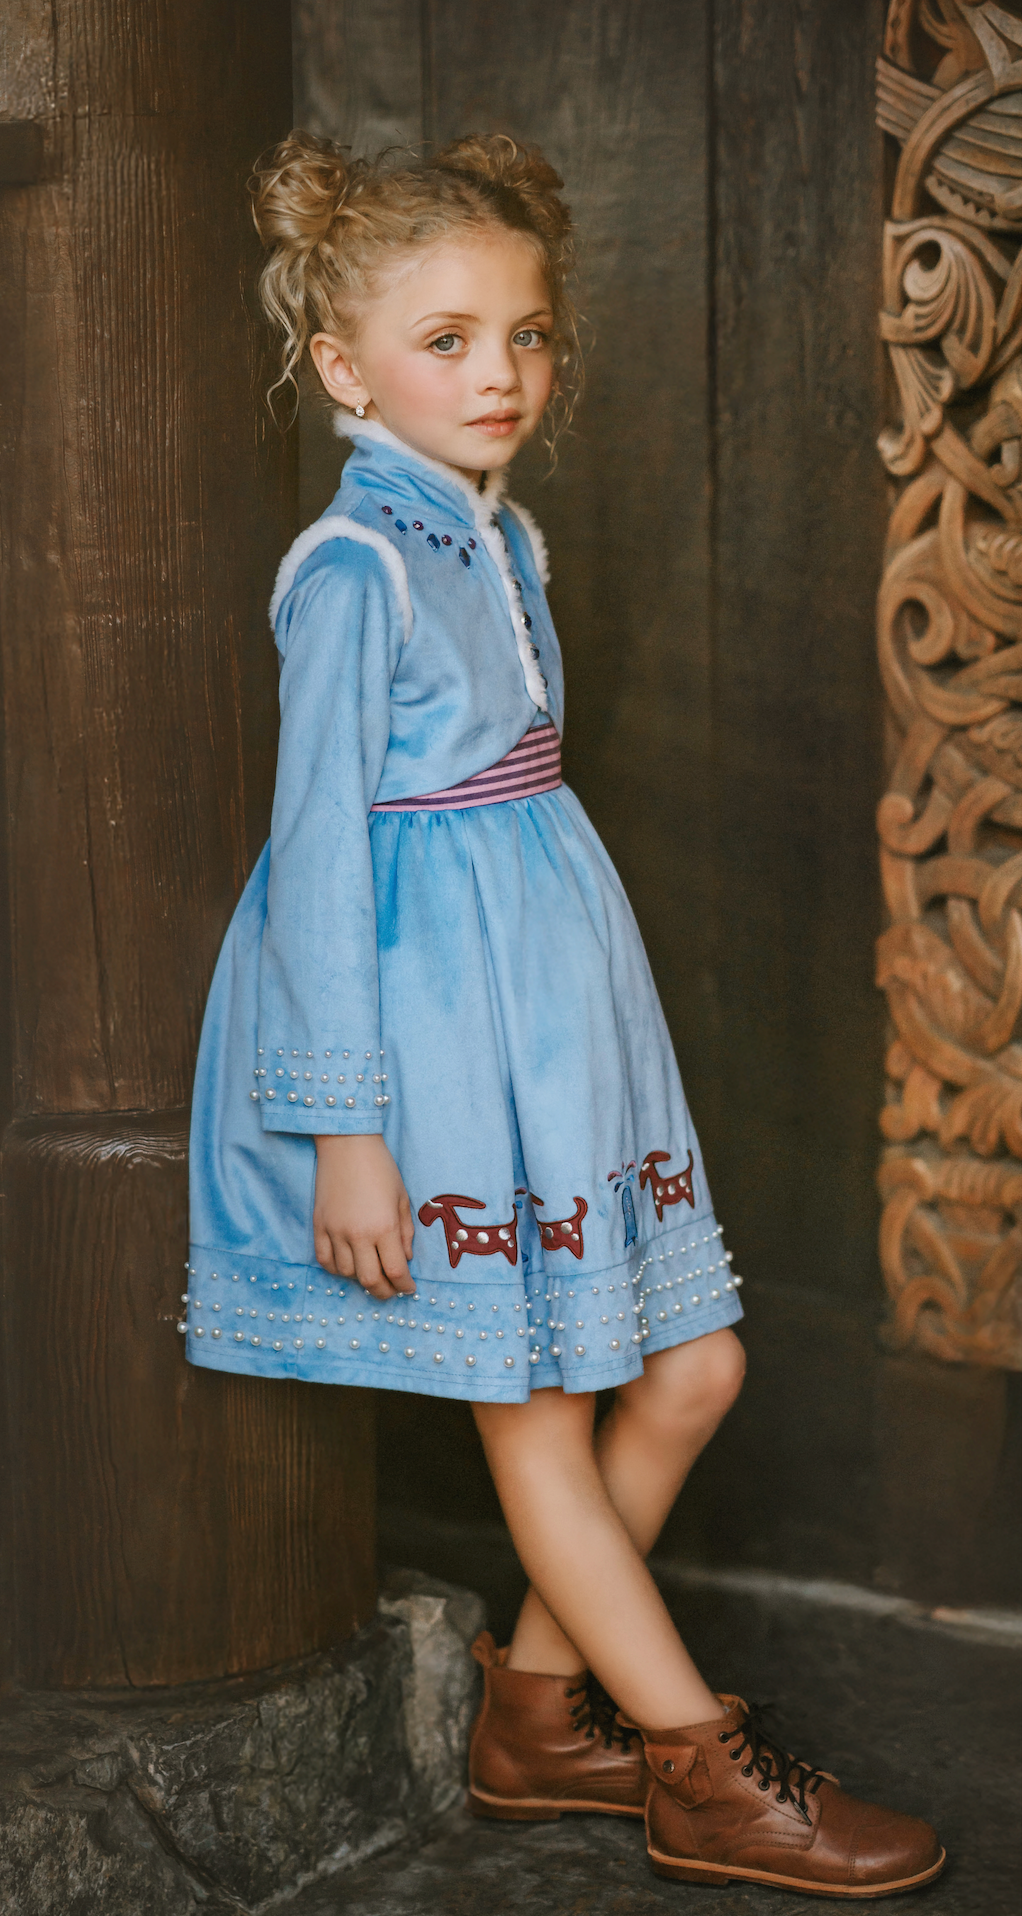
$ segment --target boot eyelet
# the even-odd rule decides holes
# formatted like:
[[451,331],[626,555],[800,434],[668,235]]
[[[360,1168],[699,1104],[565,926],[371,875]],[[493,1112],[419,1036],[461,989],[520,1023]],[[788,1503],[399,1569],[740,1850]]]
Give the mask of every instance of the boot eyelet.
[[662,1764],[663,1770],[668,1773],[672,1773],[675,1768],[675,1762],[671,1759],[665,1759]]
[[741,1752],[740,1750],[730,1750],[729,1755],[731,1760],[736,1762],[740,1760]]
[[747,1777],[751,1777],[753,1774],[753,1765],[751,1764],[744,1765],[742,1769],[742,1774]]
[[730,1738],[730,1733],[724,1732],[718,1733],[718,1741],[722,1743],[722,1744],[728,1742]]
[[776,1800],[779,1804],[784,1803],[789,1800],[787,1792],[783,1790],[778,1792]]
[[770,1787],[769,1781],[766,1779],[761,1779],[757,1787],[762,1791],[768,1791]]

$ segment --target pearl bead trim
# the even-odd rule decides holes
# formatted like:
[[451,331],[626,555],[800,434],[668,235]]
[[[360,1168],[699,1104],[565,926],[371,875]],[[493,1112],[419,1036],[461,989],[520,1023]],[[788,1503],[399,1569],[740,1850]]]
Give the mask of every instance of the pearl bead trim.
[[[423,1340],[476,1344],[463,1357],[464,1368],[515,1370],[517,1357],[498,1348],[508,1337],[529,1341],[521,1355],[533,1368],[547,1357],[568,1368],[588,1358],[599,1363],[601,1350],[614,1357],[630,1344],[638,1349],[652,1336],[651,1316],[658,1327],[705,1303],[701,1291],[682,1289],[703,1276],[717,1278],[705,1297],[711,1305],[742,1287],[742,1278],[730,1273],[731,1253],[716,1248],[723,1229],[716,1227],[662,1251],[648,1250],[631,1278],[619,1274],[614,1282],[586,1284],[583,1270],[571,1284],[537,1270],[527,1271],[525,1301],[511,1301],[502,1286],[495,1302],[492,1287],[465,1284],[435,1287],[448,1296],[416,1294],[378,1305],[352,1281],[300,1275],[290,1279],[241,1270],[200,1272],[194,1264],[186,1266],[189,1284],[181,1303],[190,1307],[190,1327],[195,1338],[223,1341],[223,1313],[246,1320],[246,1328],[231,1328],[230,1342],[259,1349],[330,1352],[335,1359],[350,1351],[358,1364],[398,1355],[408,1364],[422,1358],[438,1367],[458,1355],[456,1349],[424,1348]],[[585,1340],[563,1341],[570,1322],[573,1331],[587,1333]],[[686,1269],[681,1266],[700,1252],[708,1262]],[[414,1344],[392,1339],[401,1332],[417,1334]],[[226,1285],[243,1285],[245,1281],[257,1291],[227,1290]],[[310,1326],[321,1334],[305,1336]]]
[[[364,1085],[368,1076],[377,1090],[369,1095],[375,1108],[382,1110],[392,1102],[392,1093],[383,1089],[388,1083],[388,1072],[382,1066],[386,1055],[384,1050],[366,1050],[363,1055],[341,1047],[332,1047],[319,1052],[283,1046],[257,1048],[257,1063],[253,1069],[256,1085],[249,1093],[249,1101],[273,1103],[282,1098],[286,1103],[315,1109],[320,1101],[332,1111],[340,1104],[347,1110],[357,1109],[360,1100],[358,1092],[339,1095],[334,1086]],[[382,1068],[371,1073],[351,1069],[352,1056],[367,1063],[379,1062]],[[337,1071],[338,1062],[347,1067]]]

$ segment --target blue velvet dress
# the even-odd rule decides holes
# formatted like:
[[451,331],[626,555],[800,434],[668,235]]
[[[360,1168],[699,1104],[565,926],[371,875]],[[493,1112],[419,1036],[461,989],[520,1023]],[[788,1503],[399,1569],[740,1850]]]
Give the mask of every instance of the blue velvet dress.
[[[545,599],[543,544],[527,513],[502,501],[499,476],[481,492],[373,425],[354,426],[355,448],[330,511],[298,540],[281,568],[273,609],[281,669],[281,732],[270,838],[239,901],[216,968],[205,1015],[193,1097],[186,1354],[193,1363],[223,1370],[491,1401],[523,1402],[537,1386],[586,1392],[638,1376],[644,1355],[736,1322],[742,1313],[649,965],[621,881],[569,788],[472,808],[373,812],[372,805],[443,791],[500,762],[534,725],[563,722],[560,654]],[[415,1213],[414,1296],[383,1305],[316,1264],[312,1226],[317,1134],[382,1132],[400,1169]]]

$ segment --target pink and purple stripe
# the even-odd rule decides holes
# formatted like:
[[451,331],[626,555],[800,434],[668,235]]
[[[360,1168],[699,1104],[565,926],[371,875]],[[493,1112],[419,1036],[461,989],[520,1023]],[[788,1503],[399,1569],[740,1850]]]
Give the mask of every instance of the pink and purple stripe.
[[530,797],[556,790],[562,784],[560,736],[552,723],[547,722],[530,730],[500,762],[446,790],[373,804],[371,812],[412,812],[424,810],[464,809]]

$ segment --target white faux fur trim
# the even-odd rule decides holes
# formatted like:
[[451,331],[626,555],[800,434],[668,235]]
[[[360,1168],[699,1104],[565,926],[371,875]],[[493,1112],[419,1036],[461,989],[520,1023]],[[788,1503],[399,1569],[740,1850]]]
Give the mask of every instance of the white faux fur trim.
[[514,586],[507,545],[495,516],[505,491],[507,476],[503,469],[488,474],[481,492],[455,469],[431,458],[408,445],[376,421],[358,420],[342,409],[334,415],[333,428],[338,437],[365,438],[390,446],[438,475],[462,493],[469,505],[478,537],[495,565],[505,593],[527,691],[538,709],[548,711],[547,692],[536,661],[532,657],[528,630],[522,624],[522,612]]
[[285,556],[279,568],[270,605],[270,623],[274,628],[279,607],[295,579],[298,569],[315,549],[322,544],[338,538],[346,538],[375,550],[384,561],[401,610],[405,643],[412,634],[413,615],[405,565],[400,555],[382,534],[363,527],[346,515],[333,515],[315,522],[298,536]]
[[507,601],[527,691],[537,708],[545,712],[549,709],[546,689],[536,660],[532,657],[531,642],[527,628],[522,624],[523,612],[520,600],[514,589],[508,549],[502,532],[497,522],[483,511],[475,514],[478,535],[494,563],[501,579]]
[[544,586],[549,582],[550,573],[548,552],[545,539],[532,513],[517,502],[506,497],[503,504],[522,522],[528,535],[532,550],[533,558],[539,577]]

